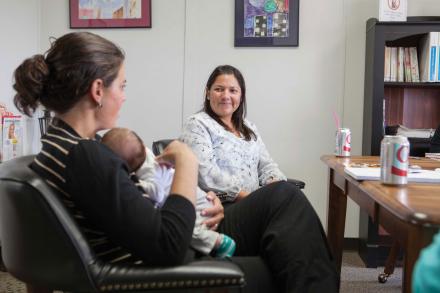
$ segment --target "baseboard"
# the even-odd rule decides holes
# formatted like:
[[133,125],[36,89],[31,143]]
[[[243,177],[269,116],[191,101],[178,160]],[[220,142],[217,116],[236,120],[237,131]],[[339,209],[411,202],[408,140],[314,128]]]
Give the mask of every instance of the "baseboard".
[[[343,251],[354,251],[358,252],[366,267],[371,268],[375,268],[378,266],[384,266],[387,258],[389,254],[390,246],[382,246],[378,245],[372,246],[364,246],[359,238],[344,238],[343,247]],[[401,250],[396,260],[396,267],[402,266],[403,257],[403,253]]]
[[343,250],[346,251],[358,251],[359,249],[359,245],[360,241],[359,238],[344,238],[343,246]]

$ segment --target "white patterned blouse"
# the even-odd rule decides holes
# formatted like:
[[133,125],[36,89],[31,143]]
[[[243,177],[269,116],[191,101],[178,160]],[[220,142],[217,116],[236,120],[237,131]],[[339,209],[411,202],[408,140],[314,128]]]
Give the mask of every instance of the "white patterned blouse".
[[199,187],[206,191],[212,190],[219,192],[226,192],[226,196],[222,199],[225,201],[234,201],[237,195],[240,190],[251,192],[268,183],[272,180],[286,180],[285,175],[279,170],[278,166],[270,156],[255,125],[247,120],[245,120],[245,124],[256,134],[257,138],[246,141],[243,137],[239,138],[232,133],[226,130],[205,112],[200,112],[189,117],[184,125],[182,134],[180,140],[189,145],[195,153],[199,161]]

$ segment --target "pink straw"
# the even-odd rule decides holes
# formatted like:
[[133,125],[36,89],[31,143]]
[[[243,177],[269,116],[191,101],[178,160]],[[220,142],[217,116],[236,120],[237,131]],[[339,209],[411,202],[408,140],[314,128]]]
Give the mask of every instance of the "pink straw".
[[335,113],[337,112],[333,110],[333,117],[336,125],[337,131],[339,131],[340,125],[340,119],[337,113]]

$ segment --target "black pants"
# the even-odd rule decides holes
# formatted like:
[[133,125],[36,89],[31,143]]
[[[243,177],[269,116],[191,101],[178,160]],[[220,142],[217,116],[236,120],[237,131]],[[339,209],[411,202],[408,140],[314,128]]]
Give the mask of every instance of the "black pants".
[[219,232],[224,233],[232,237],[237,242],[236,257],[231,259],[243,268],[249,288],[244,292],[254,292],[250,288],[260,288],[259,292],[264,292],[261,288],[261,283],[266,281],[258,278],[254,271],[253,262],[247,263],[245,258],[239,256],[260,256],[266,264],[271,274],[279,292],[337,292],[339,288],[339,279],[333,259],[330,253],[326,238],[319,219],[313,208],[303,193],[295,186],[286,182],[279,182],[265,186],[254,192],[244,199],[225,208],[225,218],[219,226]]

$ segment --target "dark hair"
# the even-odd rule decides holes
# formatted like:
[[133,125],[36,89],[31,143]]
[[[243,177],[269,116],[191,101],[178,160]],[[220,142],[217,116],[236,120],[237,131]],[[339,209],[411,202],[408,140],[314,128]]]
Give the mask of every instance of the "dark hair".
[[55,40],[45,55],[39,54],[27,59],[15,70],[14,75],[15,82],[13,86],[16,92],[14,99],[15,106],[23,113],[31,117],[36,108],[41,104],[47,109],[62,114],[72,108],[88,91],[93,81],[99,78],[103,80],[104,87],[108,87],[115,79],[124,60],[124,53],[112,42],[100,36],[87,32],[73,32],[65,35]]
[[[146,152],[144,144],[141,138],[133,131],[129,129],[125,128],[113,128],[105,133],[102,138],[101,142],[106,145],[121,157],[127,164],[131,173],[139,169],[142,165],[146,158]],[[135,143],[134,145],[130,143]]]
[[228,131],[232,131],[218,116],[212,109],[208,97],[208,92],[211,88],[218,76],[223,75],[233,75],[237,80],[239,84],[241,91],[241,95],[240,104],[232,116],[232,122],[237,131],[238,131],[243,135],[246,140],[257,139],[256,135],[249,127],[245,125],[244,120],[246,113],[246,91],[245,82],[243,77],[240,71],[236,68],[230,65],[221,65],[216,67],[209,77],[206,85],[205,92],[205,97],[203,111],[207,113],[211,117],[221,125]]

